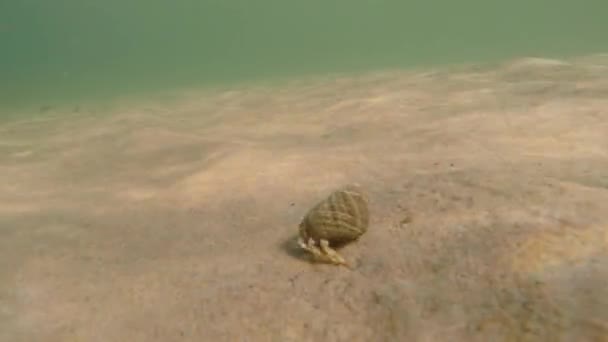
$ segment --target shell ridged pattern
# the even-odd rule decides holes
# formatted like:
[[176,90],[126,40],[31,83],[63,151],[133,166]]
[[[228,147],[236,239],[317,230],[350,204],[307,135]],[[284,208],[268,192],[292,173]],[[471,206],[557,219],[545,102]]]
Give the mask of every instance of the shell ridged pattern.
[[367,231],[369,224],[369,217],[368,200],[359,187],[354,185],[349,185],[330,194],[327,198],[320,202],[311,209],[303,219],[299,228],[300,232],[300,236],[307,240],[311,238],[317,242],[322,239],[328,240],[330,244],[337,244],[349,242],[358,238]]

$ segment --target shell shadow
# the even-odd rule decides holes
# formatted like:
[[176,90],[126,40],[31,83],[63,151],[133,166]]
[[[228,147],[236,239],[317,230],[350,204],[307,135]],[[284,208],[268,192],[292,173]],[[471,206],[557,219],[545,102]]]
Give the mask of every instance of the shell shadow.
[[306,261],[310,260],[309,259],[309,253],[301,248],[298,244],[297,239],[298,241],[298,235],[295,235],[285,240],[281,244],[281,249],[289,255],[294,258]]

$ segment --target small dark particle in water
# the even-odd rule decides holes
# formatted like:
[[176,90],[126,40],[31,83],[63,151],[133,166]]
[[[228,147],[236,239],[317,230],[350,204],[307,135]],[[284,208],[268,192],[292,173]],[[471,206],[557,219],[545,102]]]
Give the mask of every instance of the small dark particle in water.
[[43,113],[47,112],[53,109],[53,106],[49,105],[44,105],[40,107],[40,112]]
[[405,214],[408,216],[406,216],[400,220],[400,226],[404,226],[412,222],[412,218],[409,214]]

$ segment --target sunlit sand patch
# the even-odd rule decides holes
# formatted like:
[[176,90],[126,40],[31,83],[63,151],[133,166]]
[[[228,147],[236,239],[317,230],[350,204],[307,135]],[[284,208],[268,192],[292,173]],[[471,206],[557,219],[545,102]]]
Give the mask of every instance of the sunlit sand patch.
[[33,151],[31,150],[22,150],[24,151],[15,152],[11,154],[13,157],[18,158],[23,158],[31,156],[33,153]]
[[[20,139],[13,137],[12,139],[8,139],[4,138],[5,139],[0,140],[0,148],[9,148],[13,149],[30,147],[32,142],[28,142],[20,141]],[[2,134],[1,130],[0,134]]]
[[509,63],[505,70],[510,71],[520,69],[534,69],[536,70],[544,68],[565,67],[573,66],[568,61],[553,59],[545,58],[529,57],[521,58]]
[[191,146],[198,143],[201,144],[205,142],[203,136],[193,134],[189,134],[186,132],[178,132],[159,127],[148,127],[144,128],[138,129],[130,133],[128,151],[135,153],[149,153],[173,147],[182,146]]
[[582,155],[591,156],[595,157],[605,155],[606,151],[599,146],[595,146],[587,141],[577,141],[574,139],[556,136],[556,137],[539,136],[535,137],[522,135],[518,137],[514,136],[497,138],[503,146],[507,145],[511,146],[520,145],[521,156],[552,158],[558,159],[571,157],[575,158]]
[[345,100],[339,101],[336,103],[328,107],[325,111],[331,113],[341,111],[351,111],[360,109],[363,103],[362,100],[358,99],[348,99],[350,100]]
[[[315,118],[317,119],[303,120],[299,121],[290,125],[287,119],[283,120],[279,119],[266,119],[266,122],[262,128],[258,126],[252,121],[248,122],[228,123],[219,125],[209,134],[215,139],[219,141],[225,141],[225,144],[242,146],[243,147],[256,145],[256,141],[260,139],[272,138],[277,136],[284,137],[291,134],[295,137],[304,136],[319,136],[324,133],[327,125],[323,123],[323,118]],[[235,127],[238,127],[238,133],[235,133]]]
[[24,229],[20,229],[17,231],[17,235],[26,236],[33,238],[30,248],[38,249],[38,246],[45,246],[45,248],[49,245],[59,246],[57,242],[77,241],[86,236],[87,232],[87,228],[81,225],[64,222],[45,222],[24,227]]
[[11,200],[12,201],[3,201],[3,203],[0,207],[0,215],[18,215],[32,213],[36,212],[41,208],[37,204],[30,201],[21,201],[19,202]]
[[[157,167],[152,170],[149,170],[150,174],[149,176],[153,178],[162,179],[168,179],[178,177],[182,174],[189,173],[187,172],[195,168],[198,163],[192,162],[183,163],[172,165],[171,164]],[[219,156],[219,154],[214,154],[211,156],[206,156],[205,160],[212,160],[214,156]]]
[[64,204],[65,202],[55,197],[56,191],[45,185],[38,182],[34,182],[30,179],[20,179],[16,176],[11,178],[14,182],[0,185],[0,210],[0,214],[9,215],[16,215],[34,213],[47,209],[51,207],[56,207]]
[[338,184],[345,178],[339,165],[340,161],[328,161],[320,155],[307,155],[303,153],[288,155],[278,155],[270,151],[250,149],[244,149],[217,162],[214,166],[194,174],[180,181],[173,187],[172,191],[176,196],[194,201],[212,202],[218,199],[234,197],[235,193],[249,193],[254,194],[263,191],[272,191],[276,189],[305,189],[326,184]]
[[118,197],[131,201],[141,201],[153,199],[158,197],[160,193],[158,190],[152,188],[134,187],[130,187],[123,190],[118,193]]
[[263,169],[265,169],[272,158],[271,153],[260,151],[248,150],[242,153],[237,153],[227,157],[219,162],[212,168],[206,168],[184,179],[177,184],[175,189],[179,193],[186,195],[213,195],[214,197],[225,192],[231,193],[234,190],[238,190],[247,191],[249,187],[255,183]]
[[552,267],[556,267],[568,263],[573,263],[584,262],[592,255],[599,252],[608,252],[608,227],[591,227],[583,229],[576,227],[566,227],[558,231],[540,231],[543,227],[539,227],[539,233],[532,233],[517,249],[511,259],[511,266],[515,272],[528,273],[539,273]]
[[[525,154],[530,155],[563,158],[569,155],[574,156],[586,155],[590,153],[604,155],[606,152],[604,146],[605,135],[601,127],[606,125],[601,122],[594,126],[589,118],[585,108],[571,108],[569,104],[555,103],[547,103],[527,111],[528,115],[518,112],[506,112],[496,119],[500,126],[490,122],[480,125],[484,128],[495,132],[493,140],[500,143],[509,148],[515,144],[521,146],[517,149]],[[582,123],[581,117],[586,117],[587,124]],[[560,116],[562,120],[555,120],[556,115]]]
[[389,102],[394,100],[396,96],[395,96],[388,93],[386,94],[380,94],[371,96],[367,98],[363,99],[366,103],[371,104],[381,104]]

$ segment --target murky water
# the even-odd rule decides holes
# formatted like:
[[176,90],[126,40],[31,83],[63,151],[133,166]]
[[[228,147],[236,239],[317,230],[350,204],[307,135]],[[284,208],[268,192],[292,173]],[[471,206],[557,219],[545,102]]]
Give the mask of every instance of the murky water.
[[571,1],[551,0],[492,2],[478,0],[448,1],[406,0],[324,0],[293,1],[277,0],[210,0],[206,1],[114,0],[103,1],[61,0],[56,1],[26,0],[0,3],[0,39],[2,46],[0,57],[0,101],[3,106],[27,105],[43,106],[61,102],[74,102],[188,86],[326,73],[389,67],[407,67],[440,63],[458,63],[527,55],[546,57],[561,55],[602,52],[608,49],[606,12],[608,3],[598,0]]

